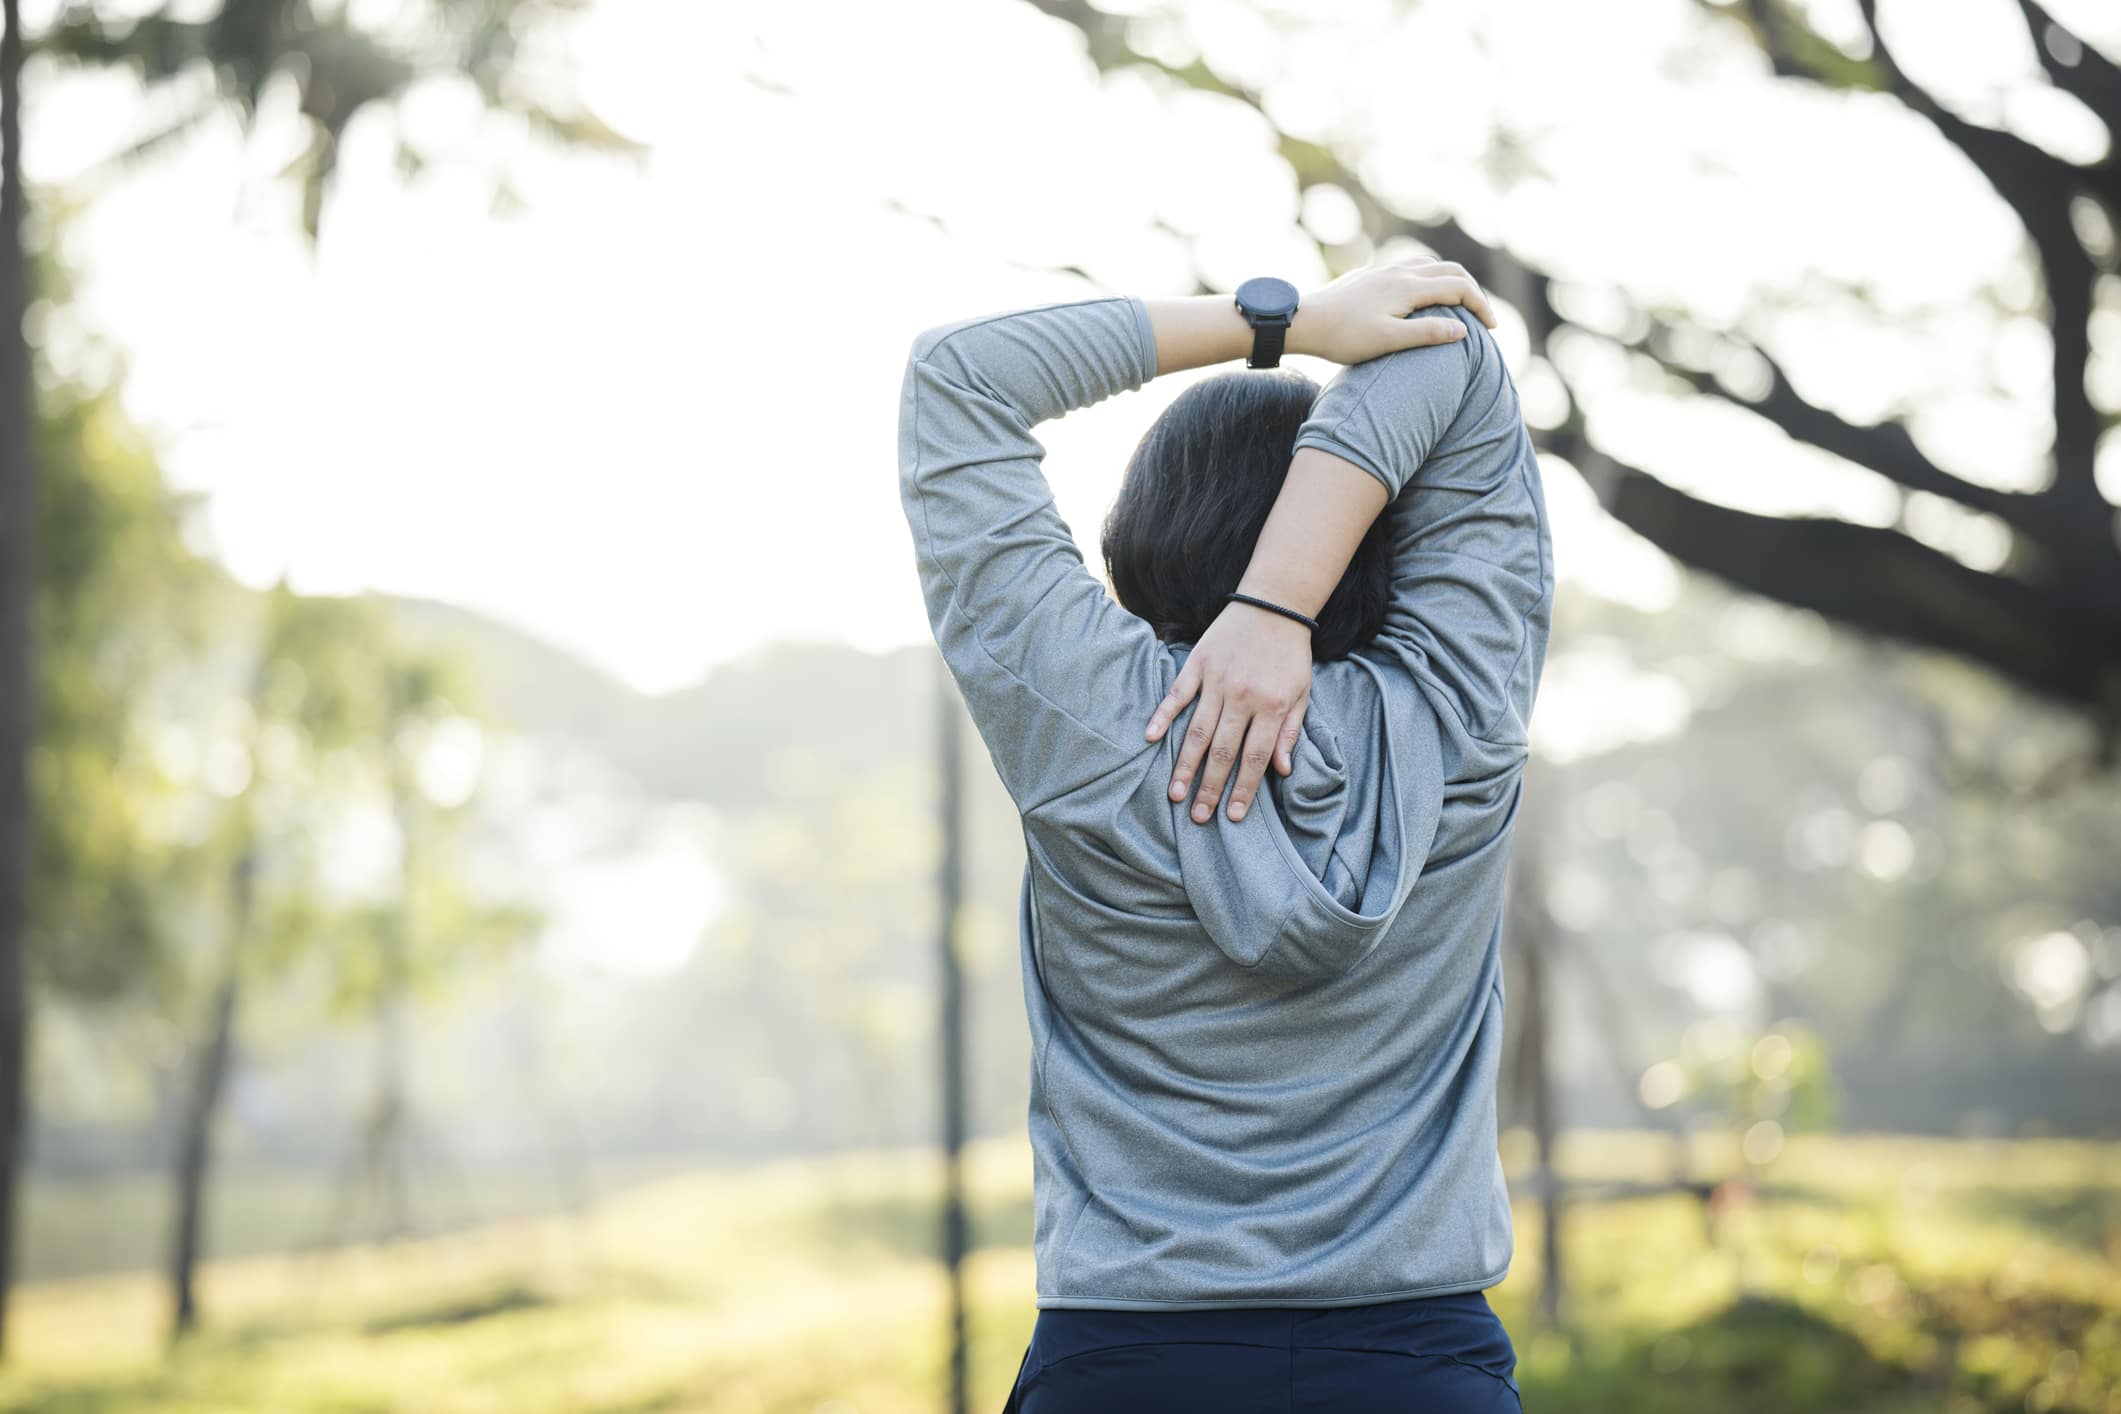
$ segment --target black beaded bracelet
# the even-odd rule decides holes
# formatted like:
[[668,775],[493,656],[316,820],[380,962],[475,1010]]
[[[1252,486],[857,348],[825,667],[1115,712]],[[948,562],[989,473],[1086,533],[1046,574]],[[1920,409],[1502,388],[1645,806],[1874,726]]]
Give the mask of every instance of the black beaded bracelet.
[[1269,610],[1303,623],[1315,632],[1319,626],[1316,620],[1295,610],[1240,592],[1233,591],[1225,596],[1227,600],[1235,600]]

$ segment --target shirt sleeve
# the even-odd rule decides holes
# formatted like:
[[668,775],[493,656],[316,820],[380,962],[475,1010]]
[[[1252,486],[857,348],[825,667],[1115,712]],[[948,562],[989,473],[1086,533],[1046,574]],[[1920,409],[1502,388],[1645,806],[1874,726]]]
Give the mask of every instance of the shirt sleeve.
[[1509,374],[1491,337],[1470,310],[1448,305],[1423,307],[1408,317],[1441,312],[1468,324],[1466,338],[1398,351],[1341,370],[1319,396],[1293,444],[1330,450],[1379,479],[1394,497],[1386,509],[1393,583],[1383,629],[1371,646],[1357,653],[1401,683],[1411,682],[1441,719],[1457,776],[1485,775],[1522,762],[1534,690],[1543,660],[1551,596],[1550,546],[1534,452]]
[[1037,424],[1147,383],[1156,375],[1155,341],[1146,306],[1137,296],[1117,296],[1047,304],[938,325],[915,337],[904,372],[899,423],[900,489],[931,629],[1001,778],[1022,812],[1029,811],[1157,748],[1141,732],[1175,671],[1149,624],[1120,606],[1085,564],[1041,470],[1045,448],[1031,433]]

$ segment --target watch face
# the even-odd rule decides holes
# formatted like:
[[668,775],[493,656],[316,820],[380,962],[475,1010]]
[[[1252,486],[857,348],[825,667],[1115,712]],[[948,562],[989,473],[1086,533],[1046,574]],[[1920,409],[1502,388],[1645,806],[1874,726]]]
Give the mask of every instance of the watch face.
[[1263,276],[1250,279],[1239,286],[1235,294],[1237,302],[1250,314],[1257,317],[1282,318],[1294,314],[1298,304],[1298,291],[1294,285],[1280,278]]

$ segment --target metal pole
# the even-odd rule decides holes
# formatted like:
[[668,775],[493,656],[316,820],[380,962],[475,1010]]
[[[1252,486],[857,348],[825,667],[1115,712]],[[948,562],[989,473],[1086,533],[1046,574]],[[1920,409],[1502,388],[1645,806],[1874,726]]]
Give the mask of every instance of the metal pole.
[[944,1168],[942,1251],[949,1291],[950,1414],[964,1414],[968,1407],[966,1325],[962,1267],[967,1248],[968,1229],[960,1164],[965,1108],[963,984],[956,944],[956,923],[961,911],[963,842],[960,705],[956,684],[946,667],[941,667],[936,695],[942,849],[939,878],[939,918],[940,1044],[942,1068],[941,1116]]

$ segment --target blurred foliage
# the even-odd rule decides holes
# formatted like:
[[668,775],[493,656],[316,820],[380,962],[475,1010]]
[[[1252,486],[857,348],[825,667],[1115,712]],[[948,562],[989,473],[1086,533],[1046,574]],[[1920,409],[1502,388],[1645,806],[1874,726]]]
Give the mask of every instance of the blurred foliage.
[[1535,729],[1539,810],[1553,837],[1547,903],[1566,940],[1559,953],[1572,1123],[1641,1122],[1632,1098],[1645,1071],[1705,1019],[1752,1036],[1773,1024],[1802,1023],[1826,1049],[1841,1124],[2006,1133],[2043,1124],[2077,1132],[2114,1133],[2113,1077],[2121,1057],[2121,893],[2110,842],[2121,837],[2121,791],[2090,769],[2097,733],[2076,713],[2033,701],[1993,676],[1937,653],[1869,641],[1818,618],[1687,575],[1671,604],[1643,610],[1581,594],[1562,596]]
[[[48,238],[40,254],[36,344],[69,354],[41,361],[38,436],[44,471],[38,575],[40,731],[31,766],[38,813],[32,882],[31,977],[43,1013],[32,1067],[41,1110],[149,1122],[170,1097],[194,1017],[223,984],[307,977],[320,1003],[306,1008],[283,989],[250,1038],[305,1039],[323,1022],[367,1015],[389,996],[441,994],[462,971],[512,949],[542,925],[543,913],[465,869],[486,733],[491,729],[474,671],[459,656],[415,642],[381,599],[301,596],[284,583],[259,593],[238,584],[188,542],[196,499],[166,486],[153,447],[121,407],[126,360],[72,316],[69,274]],[[399,858],[362,876],[346,862],[378,820],[405,842]]]
[[[37,446],[42,467],[36,614],[39,731],[31,759],[33,803],[30,977],[33,985],[93,1000],[139,995],[167,1005],[178,981],[165,965],[171,916],[164,893],[185,863],[155,829],[167,788],[155,758],[152,722],[159,686],[174,665],[201,651],[208,637],[219,573],[189,550],[182,529],[197,500],[167,488],[153,450],[122,410],[123,358],[82,331],[69,329],[71,345],[97,355],[74,360],[85,372],[68,376],[46,367],[39,386]],[[70,275],[54,258],[37,263],[38,326],[48,331],[69,292]]]
[[[146,10],[85,0],[70,0],[55,22],[34,41],[40,51],[80,63],[130,68],[152,90],[168,90],[174,101],[158,125],[129,144],[115,160],[128,163],[190,133],[225,105],[249,131],[275,82],[291,85],[309,140],[281,174],[300,186],[304,232],[315,241],[343,135],[358,115],[372,107],[392,109],[421,82],[466,85],[487,110],[515,121],[524,132],[567,146],[640,156],[642,148],[604,124],[574,94],[562,52],[549,43],[549,30],[584,8],[587,0],[430,0],[385,7],[320,4],[305,0],[210,0],[206,6],[174,0]],[[433,158],[401,129],[397,139],[397,165],[409,176]],[[517,201],[503,171],[495,173],[494,205],[505,210]],[[188,82],[196,73],[211,76],[209,86]]]
[[[1753,1036],[1769,1025],[1802,1024],[1825,1046],[1837,1125],[1942,1132],[2111,1134],[2121,930],[2084,922],[2121,917],[2107,842],[2121,836],[2121,795],[2056,773],[2086,750],[2086,726],[1958,665],[1869,646],[1804,616],[1687,576],[1677,601],[1652,612],[1570,595],[1559,609],[1567,632],[1549,663],[1540,803],[1559,835],[1549,901],[1564,934],[1556,959],[1557,1064],[1567,1125],[1656,1124],[1638,1103],[1642,1074],[1711,1017]],[[879,655],[821,645],[777,645],[725,666],[694,690],[644,699],[552,649],[462,611],[394,600],[387,612],[426,646],[462,659],[489,685],[493,745],[517,739],[553,767],[536,813],[516,806],[480,827],[496,868],[560,820],[623,859],[659,812],[704,819],[697,846],[721,909],[676,971],[599,977],[594,1008],[580,1006],[586,957],[556,966],[543,1000],[455,997],[452,1011],[554,1034],[548,1099],[576,1115],[595,1149],[759,1157],[849,1142],[919,1142],[934,1133],[931,889],[936,847],[924,762],[934,715],[932,648]],[[970,773],[966,926],[973,1134],[1017,1133],[1028,1075],[1017,932],[1023,841],[1012,803],[978,761]],[[249,1135],[285,1162],[328,1159],[309,1126],[346,1103],[323,1060],[253,1074],[275,1117]],[[263,1003],[255,1024],[277,1029],[267,1050],[362,1064],[359,1046],[320,1053],[303,992]],[[471,1101],[436,1118],[489,1134],[510,1123],[522,1154],[543,1152],[535,1120]],[[467,1097],[518,1084],[517,1070],[467,1050]],[[151,1134],[99,1130],[74,1153],[146,1153]],[[92,1067],[81,1061],[74,1090],[43,1095],[47,1116],[85,1111]],[[446,1049],[458,1023],[435,1013],[422,1026]],[[1735,1121],[1706,1107],[1684,1120],[1725,1128]],[[864,708],[844,731],[830,725],[849,700]],[[354,943],[319,956],[373,958]]]
[[1755,1033],[1746,1033],[1724,1018],[1709,1018],[1686,1029],[1678,1055],[1655,1063],[1644,1072],[1640,1094],[1648,1108],[1701,1112],[1735,1136],[1749,1172],[1766,1166],[1782,1152],[1788,1135],[1830,1128],[1836,1105],[1835,1088],[1823,1042],[1814,1030],[1790,1018]]
[[[436,743],[470,758],[453,769],[476,771],[480,725],[457,704],[473,700],[461,670],[401,643],[377,600],[300,597],[283,583],[262,595],[250,691],[225,699],[219,718],[227,737],[205,751],[239,763],[208,844],[231,894],[218,918],[244,972],[260,983],[302,974],[319,1000],[314,1012],[291,1007],[284,992],[273,1007],[272,1028],[284,1042],[298,1039],[321,1021],[359,1018],[399,990],[433,996],[459,968],[523,940],[539,917],[519,904],[473,899],[455,869],[472,781],[451,782],[451,796],[438,802],[420,789],[419,770]],[[359,835],[379,831],[396,841],[396,858],[374,859],[363,877],[351,877],[344,861]],[[246,921],[234,912],[234,883],[245,868],[252,871],[253,905]],[[414,854],[415,832],[426,846]]]
[[[24,1363],[0,1377],[0,1406],[23,1411],[426,1409],[438,1411],[683,1410],[803,1414],[844,1407],[877,1414],[932,1410],[943,1386],[945,1285],[931,1253],[939,1166],[929,1153],[866,1154],[668,1178],[607,1195],[578,1218],[519,1219],[459,1235],[314,1256],[217,1262],[205,1274],[222,1320],[166,1364],[158,1356],[154,1287],[130,1276],[31,1287],[21,1305]],[[1693,1201],[1676,1194],[1572,1207],[1563,1233],[1574,1283],[1567,1336],[1533,1327],[1539,1241],[1536,1204],[1518,1207],[1518,1264],[1490,1297],[1513,1335],[1527,1409],[1651,1413],[1824,1411],[2108,1414],[2121,1404],[2121,1158],[2112,1144],[1795,1137],[1777,1164],[1779,1177],[1710,1244]],[[1033,1323],[1028,1153],[1015,1141],[976,1145],[967,1158],[976,1233],[985,1244],[968,1267],[974,1407],[1000,1407]],[[1660,1171],[1664,1144],[1649,1135],[1566,1135],[1560,1165],[1576,1181],[1624,1180]],[[1741,1163],[1729,1141],[1701,1140],[1702,1170],[1727,1175]]]
[[[283,583],[266,593],[253,692],[236,706],[245,783],[224,818],[224,858],[262,854],[269,899],[259,931],[261,970],[278,975],[302,963],[310,949],[322,953],[329,1016],[361,1016],[397,990],[436,995],[462,962],[490,958],[533,932],[542,915],[520,903],[482,900],[470,892],[458,865],[483,742],[473,681],[463,664],[405,642],[379,599],[300,597]],[[363,812],[389,819],[399,850],[394,864],[354,889],[324,890],[325,856],[344,845],[343,826]]]

